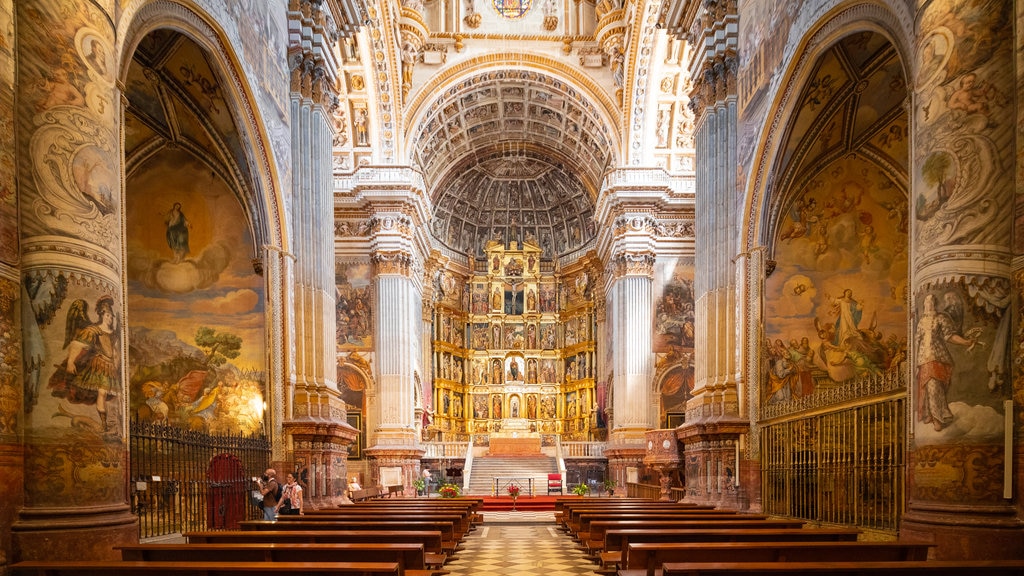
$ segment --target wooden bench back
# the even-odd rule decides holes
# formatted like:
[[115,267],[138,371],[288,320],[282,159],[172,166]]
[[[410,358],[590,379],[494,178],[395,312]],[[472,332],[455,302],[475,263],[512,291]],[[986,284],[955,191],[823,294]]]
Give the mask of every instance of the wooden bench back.
[[761,519],[743,520],[729,519],[709,520],[602,520],[591,522],[587,539],[592,549],[598,549],[606,545],[606,533],[612,530],[620,530],[639,529],[653,531],[709,529],[718,530],[778,530],[801,529],[805,522],[798,520],[769,520]]
[[343,574],[363,576],[400,576],[398,562],[379,563],[373,562],[153,562],[105,561],[27,561],[12,565],[11,569],[16,576],[185,576],[268,576],[281,575],[294,576],[304,574]]
[[359,561],[370,562],[399,562],[403,571],[425,569],[425,546],[421,543],[251,543],[194,544],[136,544],[116,546],[115,549],[121,551],[123,561],[234,561],[238,562],[253,561],[280,562],[284,561],[345,562]]
[[860,531],[855,529],[760,529],[659,529],[655,530],[641,529],[611,529],[606,532],[604,549],[608,551],[615,550],[625,550],[631,542],[704,542],[757,541],[856,541]]
[[330,521],[281,521],[250,520],[239,522],[239,528],[243,531],[329,531],[340,530],[363,531],[398,531],[402,530],[417,531],[438,531],[442,533],[443,540],[455,540],[455,529],[453,521],[427,520],[407,520],[389,521],[379,520],[375,521],[365,520],[352,521],[348,520]]
[[1024,560],[987,561],[977,560],[957,561],[845,562],[801,562],[743,563],[668,563],[663,566],[663,576],[884,576],[1021,576],[1024,572]]
[[442,536],[440,531],[406,530],[384,530],[376,531],[354,530],[310,530],[306,531],[294,530],[266,531],[213,531],[191,532],[184,534],[189,543],[244,543],[248,542],[269,543],[343,543],[347,542],[360,543],[422,543],[427,553],[443,553]]
[[763,542],[645,543],[629,543],[623,562],[624,569],[630,571],[629,576],[653,576],[656,570],[666,563],[693,562],[712,562],[726,560],[733,562],[776,562],[780,561],[809,562],[845,560],[886,561],[926,560],[930,549],[934,545],[893,542]]
[[704,519],[710,521],[729,519],[752,520],[766,520],[769,516],[763,515],[745,514],[741,515],[731,511],[717,512],[710,512],[704,511],[693,513],[682,510],[665,510],[661,511],[640,511],[592,513],[581,514],[568,524],[571,533],[588,531],[592,522],[608,520],[669,520],[673,519],[684,520],[697,520]]

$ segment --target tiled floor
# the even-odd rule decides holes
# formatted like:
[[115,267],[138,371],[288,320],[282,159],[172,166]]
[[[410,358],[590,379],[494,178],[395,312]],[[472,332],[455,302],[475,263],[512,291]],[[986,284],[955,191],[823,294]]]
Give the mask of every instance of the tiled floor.
[[571,539],[555,525],[552,512],[484,512],[484,522],[466,538],[457,555],[458,559],[448,563],[445,567],[454,576],[594,576],[597,565],[586,557]]

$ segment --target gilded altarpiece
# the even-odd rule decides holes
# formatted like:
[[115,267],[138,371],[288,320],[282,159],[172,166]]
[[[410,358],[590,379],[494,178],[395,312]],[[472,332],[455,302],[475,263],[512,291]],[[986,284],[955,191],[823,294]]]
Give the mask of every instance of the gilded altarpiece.
[[595,407],[596,336],[594,304],[585,289],[588,282],[585,272],[558,274],[550,261],[542,261],[543,248],[532,243],[490,241],[484,247],[485,260],[477,261],[461,302],[442,300],[435,308],[432,328],[433,412],[425,434],[447,440],[465,439],[474,434],[492,437],[538,437],[559,433],[566,440],[593,440],[599,424]]

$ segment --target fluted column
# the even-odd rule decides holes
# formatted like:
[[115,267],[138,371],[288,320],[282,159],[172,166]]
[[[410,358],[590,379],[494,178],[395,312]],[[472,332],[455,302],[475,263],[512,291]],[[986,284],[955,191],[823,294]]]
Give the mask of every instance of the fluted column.
[[615,335],[612,339],[613,377],[616,387],[613,397],[614,403],[615,423],[611,431],[612,437],[618,441],[627,440],[634,443],[643,438],[643,433],[655,425],[651,382],[653,367],[651,319],[653,312],[653,253],[621,253],[612,262],[612,278],[608,291],[608,305],[614,319]]
[[1022,379],[1011,377],[1011,349],[1019,361],[1020,345],[1009,348],[1014,321],[1019,322],[1022,291],[1020,230],[1014,231],[1016,145],[1020,91],[1010,70],[1014,70],[1013,3],[969,1],[952,3],[919,3],[916,21],[919,51],[914,74],[911,171],[913,335],[909,402],[911,438],[908,460],[908,509],[900,529],[901,539],[934,541],[938,558],[977,558],[1024,557],[1024,532],[1020,531],[1022,491],[1019,474],[1021,453],[1018,445],[1014,463],[1014,435],[1020,435],[1019,405],[1014,407],[1011,398],[1021,393]]
[[[0,403],[1,421],[24,427],[23,482],[5,484],[7,492],[25,503],[12,527],[11,560],[42,559],[112,559],[119,556],[111,546],[137,540],[138,527],[127,503],[127,441],[122,239],[123,190],[120,94],[115,85],[116,74],[114,13],[106,13],[94,3],[71,3],[55,0],[20,0],[14,4],[17,59],[15,154],[19,171],[21,287],[24,411],[7,401]],[[3,242],[9,249],[17,237],[6,233]]]
[[742,341],[741,320],[737,286],[738,228],[741,221],[742,194],[736,187],[737,85],[737,2],[730,1],[705,3],[693,15],[690,27],[695,54],[690,74],[695,80],[690,103],[695,119],[696,195],[695,314],[695,379],[693,397],[688,401],[685,422],[676,433],[685,446],[687,500],[735,506],[740,495],[730,471],[737,469],[737,457],[743,457],[734,449],[749,428],[749,420],[740,410],[738,359]]
[[338,65],[333,47],[337,40],[337,28],[325,3],[292,1],[290,5],[289,20],[291,43],[289,47],[292,170],[291,211],[295,261],[292,268],[293,319],[295,356],[290,377],[291,391],[282,427],[290,443],[283,467],[306,472],[305,498],[310,506],[332,503],[339,496],[346,476],[345,465],[335,466],[336,461],[345,462],[347,447],[355,438],[355,432],[346,422],[346,409],[336,385],[336,295],[333,235],[327,231],[334,230],[333,177],[333,114],[338,105],[336,90]]

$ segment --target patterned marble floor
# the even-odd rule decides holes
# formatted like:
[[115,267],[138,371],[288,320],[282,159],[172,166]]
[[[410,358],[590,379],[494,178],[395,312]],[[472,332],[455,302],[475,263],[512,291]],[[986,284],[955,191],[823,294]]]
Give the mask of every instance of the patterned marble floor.
[[445,569],[450,571],[450,576],[594,576],[597,564],[588,559],[585,555],[567,535],[556,527],[552,512],[484,512],[484,523],[467,536],[457,554],[458,558],[446,564]]

